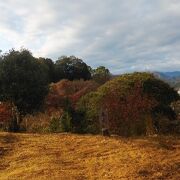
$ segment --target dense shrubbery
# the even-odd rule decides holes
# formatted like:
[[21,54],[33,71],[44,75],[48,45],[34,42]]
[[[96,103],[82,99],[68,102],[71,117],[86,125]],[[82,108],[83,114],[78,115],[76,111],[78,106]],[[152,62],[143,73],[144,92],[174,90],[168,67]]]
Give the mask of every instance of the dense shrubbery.
[[[18,51],[12,49],[7,53],[0,55],[0,101],[6,102],[8,101],[16,106],[21,115],[31,114],[36,112],[42,109],[44,105],[44,99],[48,92],[48,87],[51,82],[56,82],[62,79],[75,80],[81,80],[79,79],[87,80],[91,79],[91,73],[88,66],[80,59],[73,56],[68,57],[64,56],[60,58],[54,63],[51,59],[45,58],[36,58],[26,49],[22,49]],[[91,81],[87,82],[82,81],[68,81],[66,80],[60,84],[62,84],[67,87],[64,88],[65,93],[60,95],[60,97],[58,93],[47,97],[46,100],[50,97],[51,106],[53,103],[57,106],[56,110],[60,108],[61,109],[66,104],[66,100],[71,101],[72,105],[75,105],[76,102],[80,97],[94,89],[98,86],[97,83]],[[49,87],[52,89],[54,87]],[[62,106],[61,108],[60,103]]]
[[19,126],[18,122],[20,122],[20,115],[16,107],[13,103],[7,102],[1,102],[0,105],[0,129],[4,131],[13,131],[15,132],[19,130]]
[[72,122],[72,117],[70,112],[66,111],[65,111],[60,118],[60,122],[61,130],[64,132],[71,132],[73,127]]
[[0,101],[8,101],[15,106],[24,117],[22,123],[20,118],[17,122],[15,115],[10,122],[8,128],[15,130],[20,125],[16,122],[21,123],[20,129],[30,132],[65,132],[88,133],[100,133],[102,128],[109,129],[111,133],[128,136],[131,135],[138,135],[156,133],[168,133],[178,129],[175,122],[176,114],[170,105],[174,101],[179,99],[177,92],[166,83],[156,78],[151,74],[147,73],[135,73],[122,75],[116,78],[112,79],[109,70],[103,66],[93,69],[80,59],[73,56],[68,57],[64,56],[60,58],[54,63],[51,59],[43,58],[34,58],[28,50],[24,49],[18,51],[12,50],[0,57]]
[[92,80],[88,81],[80,80],[71,81],[67,80],[61,80],[60,82],[54,83],[50,85],[50,90],[45,100],[45,109],[50,112],[54,110],[59,110],[57,109],[62,108],[64,109],[67,105],[68,104],[72,104],[68,106],[72,106],[75,107],[76,105],[76,104],[81,97],[86,94],[97,89],[99,85],[93,81]]
[[21,130],[25,130],[28,132],[40,132],[38,133],[47,132],[70,132],[68,131],[79,133],[85,133],[90,131],[86,129],[86,128],[85,124],[80,120],[84,119],[82,118],[83,114],[79,112],[76,111],[76,105],[79,99],[84,95],[92,91],[97,89],[98,85],[95,82],[91,81],[75,80],[77,81],[62,80],[61,82],[55,83],[50,86],[50,91],[46,98],[44,108],[45,113],[37,113],[30,115],[28,115],[23,118],[23,122],[21,124]]
[[[174,111],[171,109],[170,105],[171,101],[176,101],[179,97],[175,91],[165,83],[154,78],[153,75],[146,73],[135,73],[121,76],[108,82],[96,90],[92,92],[93,88],[85,93],[82,93],[76,101],[72,101],[72,97],[79,92],[90,83],[92,85],[90,82],[77,81],[73,82],[65,80],[59,83],[53,85],[52,95],[57,93],[59,105],[55,103],[57,107],[56,111],[62,112],[58,115],[54,116],[50,112],[49,119],[47,119],[45,124],[37,120],[43,118],[37,117],[34,121],[34,125],[30,125],[32,133],[33,131],[41,132],[64,132],[87,133],[91,133],[95,134],[100,133],[103,126],[104,126],[100,120],[102,111],[108,116],[108,123],[104,125],[113,133],[125,136],[150,134],[155,133],[169,133],[175,131],[177,127],[173,125],[175,117]],[[55,102],[51,98],[52,103]],[[53,107],[55,105],[50,103]],[[166,97],[168,93],[169,97]]]
[[[157,79],[153,75],[146,73],[136,73],[130,74],[123,75],[119,77],[108,82],[97,90],[97,92],[88,94],[80,99],[78,109],[84,112],[86,121],[95,122],[92,124],[98,124],[99,120],[100,112],[105,112],[108,117],[108,127],[112,133],[123,135],[137,135],[149,133],[153,133],[156,131],[160,131],[160,121],[157,121],[157,117],[161,116],[161,118],[173,119],[174,115],[172,110],[170,107],[170,103],[178,99],[179,97],[176,91],[168,85],[162,81]],[[168,113],[167,109],[170,109]]]
[[[60,58],[54,63],[51,59],[45,58],[35,58],[29,51],[25,49],[21,49],[20,51],[11,50],[7,53],[0,56],[0,101],[9,101],[14,103],[17,107],[21,114],[31,113],[39,109],[43,102],[44,98],[47,93],[48,89],[48,84],[52,82],[57,82],[63,79],[74,80],[80,79],[87,80],[91,79],[91,73],[88,66],[80,59],[73,56],[68,57],[64,56]],[[104,78],[103,71],[97,75],[100,79],[101,73]],[[108,70],[104,68],[104,71],[110,72]],[[88,88],[90,90],[90,84]],[[75,95],[73,98],[76,99]]]

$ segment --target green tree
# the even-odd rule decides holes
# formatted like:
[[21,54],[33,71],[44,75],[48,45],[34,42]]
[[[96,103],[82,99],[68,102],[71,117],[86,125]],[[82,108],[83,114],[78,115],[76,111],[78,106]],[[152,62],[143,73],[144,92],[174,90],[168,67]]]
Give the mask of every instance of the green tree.
[[96,134],[100,133],[99,115],[100,107],[99,109],[100,95],[96,92],[90,92],[84,96],[79,100],[77,105],[76,112],[79,116],[76,122],[78,122],[78,126],[80,126],[80,130],[84,133],[91,133]]
[[109,69],[108,69],[103,66],[100,66],[98,67],[94,70],[92,72],[92,77],[97,83],[102,84],[103,84],[109,80],[110,80],[111,75]]
[[48,91],[48,80],[47,75],[44,68],[32,55],[28,50],[24,49],[20,50],[21,51],[10,50],[8,53],[4,54],[0,63],[0,88],[1,94],[0,99],[4,101],[10,101],[14,103],[17,107],[20,113],[23,114],[30,113],[37,110],[41,107],[44,98]]
[[67,111],[65,111],[62,115],[60,119],[61,124],[61,128],[63,132],[68,132],[72,131],[72,119],[71,114]]
[[43,58],[41,57],[39,58],[38,59],[38,60],[44,67],[46,71],[48,78],[49,82],[52,83],[50,82],[55,82],[56,81],[55,76],[55,67],[54,63],[51,59],[47,58]]
[[68,56],[62,56],[56,61],[55,65],[55,69],[56,73],[57,81],[61,79],[70,79],[68,80],[82,79],[87,80],[91,78],[91,74],[90,73],[87,65],[81,59],[77,58],[74,56],[66,57]]

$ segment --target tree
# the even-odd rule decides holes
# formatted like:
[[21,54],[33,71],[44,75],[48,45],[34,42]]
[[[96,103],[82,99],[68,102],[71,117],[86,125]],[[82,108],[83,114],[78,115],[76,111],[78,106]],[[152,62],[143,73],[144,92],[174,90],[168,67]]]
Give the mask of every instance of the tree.
[[97,67],[94,71],[93,69],[92,76],[92,77],[97,83],[102,84],[103,84],[109,80],[110,80],[110,76],[111,77],[109,69],[108,69],[103,66],[101,66]]
[[20,50],[21,51],[10,50],[8,53],[4,54],[0,63],[0,88],[1,94],[0,99],[3,101],[9,101],[15,104],[22,115],[23,114],[30,113],[39,109],[43,102],[44,98],[48,91],[48,80],[47,75],[44,68],[32,55],[28,50],[24,49]]
[[109,123],[109,127],[111,131],[117,134],[124,135],[145,134],[151,130],[156,125],[155,118],[160,115],[168,118],[173,115],[171,110],[167,111],[170,113],[164,113],[163,114],[164,110],[170,109],[170,103],[179,99],[177,92],[167,84],[160,80],[155,78],[152,74],[146,73],[134,73],[132,74],[126,74],[118,77],[106,83],[102,86],[98,88],[97,92],[88,94],[79,101],[79,109],[84,111],[87,117],[88,116],[94,123],[98,123],[99,115],[101,111],[108,115]]
[[82,126],[81,124],[83,124],[83,131],[87,133],[91,133],[96,134],[100,133],[100,129],[99,116],[100,109],[99,105],[100,99],[99,100],[100,95],[96,92],[91,92],[82,97],[81,98],[78,102],[76,110],[76,113],[81,115],[78,120],[78,124]]
[[41,57],[39,58],[38,59],[38,60],[44,67],[46,71],[48,77],[49,83],[54,82],[56,81],[55,76],[55,67],[54,63],[51,59],[47,58],[43,58]]
[[57,81],[61,79],[67,79],[71,80],[80,79],[89,80],[91,78],[91,74],[90,73],[87,65],[81,59],[77,58],[74,56],[66,57],[68,56],[62,56],[56,61],[55,65],[55,69],[56,73]]
[[82,80],[69,81],[64,79],[56,83],[51,84],[49,90],[49,92],[45,99],[44,105],[46,112],[47,110],[50,114],[54,111],[59,111],[59,109],[65,109],[65,108],[67,104],[67,100],[69,101],[73,109],[75,109],[78,101],[82,96],[92,91],[95,91],[99,86],[97,83],[91,80],[86,81]]

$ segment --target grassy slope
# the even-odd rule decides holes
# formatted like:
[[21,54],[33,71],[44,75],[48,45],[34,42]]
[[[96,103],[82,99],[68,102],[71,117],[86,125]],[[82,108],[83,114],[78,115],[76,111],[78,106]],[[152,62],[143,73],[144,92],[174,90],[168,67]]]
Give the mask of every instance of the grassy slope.
[[62,134],[46,135],[24,134],[16,134],[0,133],[0,179],[60,179],[64,179],[68,180],[73,179],[81,180],[92,179],[180,179],[180,138],[164,138],[159,141],[159,138],[150,138],[146,139],[140,138],[133,139],[117,138],[106,138],[99,136]]

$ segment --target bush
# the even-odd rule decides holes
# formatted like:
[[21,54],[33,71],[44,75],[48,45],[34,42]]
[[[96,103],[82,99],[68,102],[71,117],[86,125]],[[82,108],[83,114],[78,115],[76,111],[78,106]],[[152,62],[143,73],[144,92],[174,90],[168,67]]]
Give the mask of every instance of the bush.
[[61,130],[64,132],[68,132],[72,131],[72,118],[69,112],[65,111],[61,117],[60,120],[61,126]]
[[98,101],[99,100],[98,97],[99,97],[97,93],[96,92],[92,92],[82,97],[79,101],[77,105],[77,107],[76,112],[82,115],[80,117],[78,120],[75,121],[79,123],[78,129],[82,131],[81,132],[85,133],[89,133],[96,134],[100,133],[99,115]]
[[50,132],[57,132],[55,133],[60,132],[62,131],[61,127],[60,118],[58,117],[59,118],[55,117],[52,117],[50,122],[49,129]]

